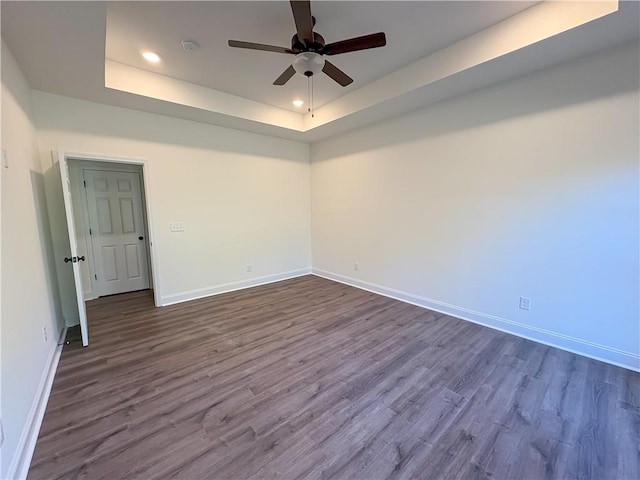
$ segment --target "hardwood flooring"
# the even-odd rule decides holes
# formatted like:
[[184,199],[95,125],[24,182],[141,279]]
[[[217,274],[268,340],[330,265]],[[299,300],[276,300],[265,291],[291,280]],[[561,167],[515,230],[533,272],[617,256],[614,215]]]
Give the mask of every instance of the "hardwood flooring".
[[640,375],[636,373],[313,276],[308,276],[163,308],[155,308],[149,290],[99,299],[88,304],[91,345],[83,349],[76,341],[64,348],[28,478],[150,479],[334,478],[338,479],[463,478],[532,479],[551,478],[640,479]]

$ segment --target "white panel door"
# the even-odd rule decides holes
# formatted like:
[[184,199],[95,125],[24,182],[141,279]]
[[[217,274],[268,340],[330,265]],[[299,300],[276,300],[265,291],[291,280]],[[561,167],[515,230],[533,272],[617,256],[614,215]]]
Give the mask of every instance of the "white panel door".
[[83,346],[87,346],[89,342],[86,308],[84,300],[84,292],[79,264],[80,261],[85,261],[85,256],[78,256],[78,250],[72,200],[68,163],[64,152],[60,151],[57,154],[61,177],[64,205],[70,245],[70,257],[65,257],[64,262],[71,265],[73,271],[74,281],[81,333]]
[[150,288],[147,258],[146,238],[143,215],[141,184],[139,173],[83,169],[95,268],[98,295],[102,296]]

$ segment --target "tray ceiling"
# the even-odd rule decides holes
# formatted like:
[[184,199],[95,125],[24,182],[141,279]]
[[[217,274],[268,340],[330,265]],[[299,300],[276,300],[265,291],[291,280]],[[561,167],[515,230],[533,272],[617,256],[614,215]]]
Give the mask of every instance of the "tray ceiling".
[[[335,56],[330,60],[354,78],[353,84],[343,89],[324,75],[315,80],[314,99],[316,110],[313,117],[290,104],[294,98],[306,99],[306,78],[294,77],[285,87],[272,86],[273,80],[288,66],[291,55],[228,48],[226,41],[232,39],[287,46],[295,30],[288,2],[2,2],[2,36],[16,57],[32,88],[71,97],[310,142],[439,101],[638,38],[638,3],[609,0],[598,2],[481,2],[312,1],[312,11],[317,20],[316,29],[329,42],[380,31],[387,34],[387,47]],[[158,66],[145,62],[139,54],[144,48],[160,53],[162,61]],[[185,52],[180,41],[189,39],[201,45],[197,52]]]

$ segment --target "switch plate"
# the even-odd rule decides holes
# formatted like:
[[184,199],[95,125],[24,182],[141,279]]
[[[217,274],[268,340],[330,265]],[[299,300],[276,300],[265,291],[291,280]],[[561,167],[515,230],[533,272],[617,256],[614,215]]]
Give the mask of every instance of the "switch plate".
[[523,310],[530,310],[531,306],[531,299],[527,297],[520,297],[519,304],[519,308]]
[[252,272],[252,266],[251,264],[247,264],[246,267],[246,272]]
[[8,160],[8,156],[5,148],[2,148],[1,152],[2,162],[2,167],[5,168],[9,168]]
[[184,223],[182,222],[171,222],[170,225],[170,231],[173,232],[183,232],[184,230]]
[[354,271],[359,271],[359,262],[355,262],[354,261],[353,266]]

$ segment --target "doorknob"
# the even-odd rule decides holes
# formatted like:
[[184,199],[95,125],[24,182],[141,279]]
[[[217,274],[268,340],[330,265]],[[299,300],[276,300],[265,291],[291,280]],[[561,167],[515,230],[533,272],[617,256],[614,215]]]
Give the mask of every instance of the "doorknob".
[[66,263],[70,262],[75,263],[81,261],[85,261],[85,256],[75,257],[75,256],[70,258],[66,257],[64,258],[64,262]]
[[138,238],[139,240],[143,240],[145,238],[143,236],[139,236]]

